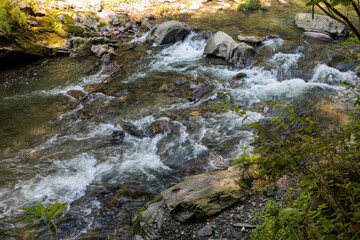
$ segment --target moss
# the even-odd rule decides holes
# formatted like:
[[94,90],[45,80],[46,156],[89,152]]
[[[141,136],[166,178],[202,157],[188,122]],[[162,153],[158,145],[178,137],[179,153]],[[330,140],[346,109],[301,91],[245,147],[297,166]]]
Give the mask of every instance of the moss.
[[84,36],[84,29],[80,27],[78,27],[74,25],[69,25],[68,28],[68,32],[73,35],[81,37],[82,36]]

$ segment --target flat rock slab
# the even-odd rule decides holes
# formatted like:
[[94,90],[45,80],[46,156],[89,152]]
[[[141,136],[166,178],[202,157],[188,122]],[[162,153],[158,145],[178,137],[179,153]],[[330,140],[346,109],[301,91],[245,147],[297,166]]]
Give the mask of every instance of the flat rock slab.
[[216,214],[229,207],[241,201],[244,201],[248,196],[247,192],[248,186],[246,183],[247,176],[240,171],[238,167],[234,166],[224,171],[216,171],[188,177],[182,182],[162,192],[163,199],[173,218],[178,221],[182,222],[186,222],[194,219],[198,219]]
[[313,18],[311,13],[298,13],[295,17],[295,23],[297,27],[302,29],[308,32],[316,32],[326,34],[335,37],[342,37],[346,36],[348,32],[347,31],[344,25],[327,16],[322,15],[314,14],[314,18]]
[[313,32],[304,32],[302,36],[302,38],[316,41],[325,42],[329,42],[333,41],[333,38],[326,34]]

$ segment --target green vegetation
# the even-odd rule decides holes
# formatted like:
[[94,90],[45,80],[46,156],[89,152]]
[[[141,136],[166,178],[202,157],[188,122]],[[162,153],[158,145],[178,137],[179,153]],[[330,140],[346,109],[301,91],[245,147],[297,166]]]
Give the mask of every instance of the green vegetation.
[[245,10],[243,9],[254,10],[260,8],[261,4],[260,6],[260,0],[244,0],[246,1],[239,0],[235,0],[235,1],[237,5],[238,10]]
[[57,222],[61,219],[60,215],[64,212],[66,207],[69,203],[60,204],[62,203],[55,203],[47,207],[44,207],[41,203],[37,203],[36,207],[24,208],[21,209],[33,215],[29,215],[24,218],[24,222],[29,222],[27,221],[33,220],[32,222],[27,225],[27,229],[30,229],[34,224],[43,222],[47,227],[50,233],[51,237],[52,240],[53,238],[53,233],[54,231],[56,235],[56,239],[58,239],[58,234],[56,222]]
[[106,9],[110,9],[116,7],[117,7],[121,4],[124,3],[128,4],[130,3],[134,3],[139,1],[141,0],[101,0],[101,3],[100,4],[102,8]]
[[26,14],[20,10],[18,6],[15,5],[13,1],[9,0],[2,0],[0,3],[0,32],[1,32],[5,35],[9,35],[11,32],[17,28],[21,27],[25,27],[27,23],[26,20]]
[[[278,105],[274,108],[279,111],[279,116],[273,117],[273,129],[287,131],[291,129],[297,129],[294,133],[284,136],[276,135],[267,130],[260,122],[255,122],[250,126],[257,128],[259,137],[254,141],[254,153],[260,153],[259,157],[254,159],[252,163],[257,171],[257,178],[266,180],[268,182],[274,182],[288,173],[295,173],[300,178],[298,199],[294,201],[287,201],[284,206],[280,203],[269,201],[262,216],[263,222],[254,232],[255,239],[310,239],[357,239],[360,233],[360,150],[359,146],[360,136],[360,121],[356,119],[349,126],[341,126],[333,131],[320,128],[309,118],[298,115],[288,104],[280,106]],[[360,105],[360,101],[357,97],[353,106]],[[358,117],[358,110],[353,117]],[[241,115],[247,115],[243,111]],[[356,87],[348,84],[352,88]]]

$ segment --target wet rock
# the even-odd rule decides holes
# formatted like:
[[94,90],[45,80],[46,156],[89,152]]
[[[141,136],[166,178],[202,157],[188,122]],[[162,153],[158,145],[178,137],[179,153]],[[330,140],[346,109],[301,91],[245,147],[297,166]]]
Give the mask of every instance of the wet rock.
[[123,131],[116,130],[114,131],[113,132],[111,136],[110,141],[110,142],[115,144],[122,143],[124,141],[125,137],[125,132]]
[[85,93],[81,91],[77,90],[70,90],[66,92],[68,93],[67,94],[76,99],[77,100],[78,100],[82,99],[85,95]]
[[150,128],[152,136],[153,135],[162,133],[160,134],[162,134],[168,131],[169,129],[169,122],[164,120],[158,120],[152,123],[151,122]]
[[75,57],[84,56],[91,54],[92,40],[93,39],[89,38],[73,37],[75,38],[71,38],[70,41],[72,48],[70,54],[71,57]]
[[230,36],[223,32],[219,31],[210,37],[205,47],[204,53],[208,56],[214,56],[222,58],[226,60],[232,61],[239,62],[241,67],[247,66],[251,63],[251,59],[255,56],[255,50],[249,45],[242,43],[237,44]]
[[114,49],[110,47],[107,45],[92,45],[91,50],[96,56],[100,57],[105,54],[110,52],[114,52]]
[[198,231],[198,237],[207,237],[212,235],[212,230],[213,232],[211,225],[209,225],[207,224]]
[[333,41],[333,38],[326,34],[313,32],[305,32],[302,34],[302,38],[312,40],[324,42],[329,42]]
[[137,129],[137,127],[130,123],[126,123],[124,122],[120,124],[123,130],[127,132],[129,134],[135,137],[142,138],[146,136],[143,132]]
[[175,84],[178,85],[183,85],[187,83],[187,81],[185,79],[181,78],[177,78]]
[[326,34],[335,37],[342,37],[347,36],[348,32],[344,25],[327,16],[315,14],[313,19],[311,13],[298,13],[295,17],[295,23],[297,27],[309,32],[316,32]]
[[152,24],[151,24],[147,21],[142,21],[141,24],[141,28],[145,29],[146,30],[150,30],[152,28]]
[[160,45],[168,44],[170,43],[174,43],[178,41],[182,41],[186,36],[189,32],[185,25],[177,21],[173,20],[161,24],[159,25],[153,30],[148,38],[148,41],[153,41]]
[[205,47],[204,53],[208,56],[214,56],[226,59],[227,60],[231,58],[231,55],[233,50],[236,46],[237,44],[230,36],[225,33],[221,31],[219,31],[210,37]]
[[248,195],[247,193],[249,186],[245,183],[248,176],[242,172],[236,165],[224,171],[216,171],[188,177],[182,182],[166,190],[161,193],[164,199],[165,203],[174,219],[181,222],[186,222],[192,219],[198,219],[218,213],[224,209],[246,199]]
[[246,36],[238,35],[237,38],[240,42],[243,42],[248,43],[254,45],[260,45],[262,43],[262,39],[259,38],[255,36]]
[[212,91],[212,88],[210,86],[202,84],[202,85],[199,86],[192,94],[188,99],[190,101],[195,102],[200,100],[200,99],[211,91]]
[[231,79],[236,80],[240,80],[247,77],[247,74],[241,72],[239,73],[232,77],[234,78]]
[[160,234],[159,229],[162,229],[164,222],[164,215],[166,207],[163,200],[158,201],[156,200],[147,204],[134,215],[132,219],[133,227],[133,234],[137,234],[145,237],[145,239],[160,239]]
[[103,65],[108,65],[112,62],[111,59],[111,55],[109,54],[104,54],[101,60],[101,61]]
[[238,66],[239,67],[244,68],[250,65],[252,60],[256,54],[256,53],[253,47],[244,43],[239,43],[233,50],[231,56],[231,61],[236,62]]

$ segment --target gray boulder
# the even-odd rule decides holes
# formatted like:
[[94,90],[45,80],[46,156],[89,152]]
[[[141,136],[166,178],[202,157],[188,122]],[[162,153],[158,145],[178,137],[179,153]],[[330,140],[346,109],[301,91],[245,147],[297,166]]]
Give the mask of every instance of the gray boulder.
[[335,37],[342,37],[346,36],[348,32],[344,25],[327,16],[322,15],[314,14],[314,19],[312,18],[312,14],[310,13],[298,13],[295,17],[295,23],[297,27],[309,32],[316,32],[326,34]]
[[237,44],[230,36],[220,30],[210,37],[205,47],[204,53],[208,56],[214,56],[226,59],[224,60],[234,61],[240,64],[241,68],[242,67],[248,66],[251,60],[255,55],[256,53],[253,47],[244,43]]
[[182,41],[186,36],[189,32],[185,25],[177,21],[173,20],[161,24],[156,27],[152,32],[148,38],[149,41],[153,42],[153,41],[160,45],[168,44],[170,43],[174,43],[178,41]]
[[182,182],[166,190],[161,193],[164,199],[164,201],[172,216],[176,220],[182,222],[186,222],[193,219],[198,219],[216,214],[229,207],[247,198],[248,185],[245,183],[247,176],[240,171],[238,166],[234,166],[224,171],[216,171],[188,177]]
[[91,54],[92,40],[91,38],[84,38],[78,37],[74,37],[70,39],[70,43],[72,48],[70,54],[71,57],[75,57],[84,56]]
[[221,31],[218,31],[210,37],[205,47],[204,52],[207,56],[214,56],[222,58],[229,60],[231,57],[232,52],[234,48],[235,48],[237,44],[230,36],[225,33]]

